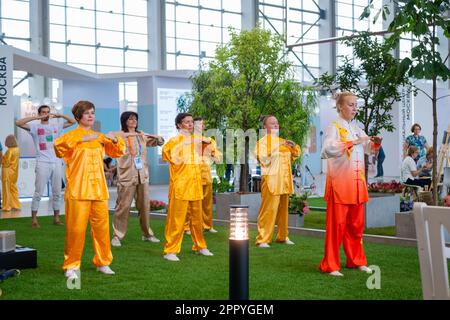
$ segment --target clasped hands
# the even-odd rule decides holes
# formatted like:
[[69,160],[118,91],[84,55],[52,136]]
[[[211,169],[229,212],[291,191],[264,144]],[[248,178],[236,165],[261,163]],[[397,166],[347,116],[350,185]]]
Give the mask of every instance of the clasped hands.
[[370,141],[376,144],[380,145],[382,141],[382,138],[377,136],[372,137],[366,136],[362,136],[352,141],[353,143],[353,145],[357,145],[363,143],[367,141]]
[[[99,137],[99,133],[95,133],[91,134],[87,134],[83,136],[82,141],[85,142],[93,141]],[[113,143],[117,143],[117,137],[114,133],[110,132],[109,133],[104,135],[106,139],[107,139],[113,142]]]
[[47,118],[47,117],[51,119],[52,118],[61,118],[62,116],[61,114],[49,113],[49,114],[37,116],[36,117],[37,120],[43,119]]

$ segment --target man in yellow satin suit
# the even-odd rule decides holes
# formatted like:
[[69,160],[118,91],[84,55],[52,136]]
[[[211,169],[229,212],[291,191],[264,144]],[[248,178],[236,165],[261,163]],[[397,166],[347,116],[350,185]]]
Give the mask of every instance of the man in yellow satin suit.
[[258,235],[256,239],[256,244],[260,247],[266,248],[270,246],[275,225],[276,223],[278,226],[276,241],[291,245],[294,244],[288,237],[288,213],[289,197],[293,192],[293,179],[291,166],[291,162],[300,156],[301,151],[299,146],[292,141],[283,139],[278,136],[279,128],[278,120],[274,116],[270,115],[263,118],[263,127],[268,133],[256,143],[256,156],[261,168],[262,177],[261,194],[261,205],[258,216]]
[[99,272],[106,274],[115,274],[109,267],[113,259],[110,245],[108,199],[109,195],[103,168],[103,159],[106,154],[111,157],[119,157],[125,154],[125,144],[123,139],[110,133],[106,135],[92,130],[95,118],[95,107],[90,101],[79,101],[72,107],[72,112],[78,123],[78,127],[55,140],[54,146],[56,155],[60,158],[64,158],[66,165],[66,175],[67,181],[65,195],[66,234],[65,242],[64,263],[65,276],[69,278],[77,278],[84,246],[85,234],[88,222],[91,224],[91,234],[95,256],[94,254],[93,262]]
[[17,141],[14,135],[8,135],[5,140],[5,145],[8,149],[5,154],[2,158],[2,195],[3,211],[9,211],[12,209],[17,210],[21,208],[18,191],[17,185],[19,166],[19,154],[20,154],[18,146]]
[[179,113],[175,120],[175,125],[179,131],[178,135],[172,138],[164,145],[162,153],[162,160],[169,162],[170,179],[169,188],[169,198],[165,230],[164,259],[171,261],[179,261],[177,255],[181,250],[185,223],[188,210],[190,211],[190,227],[193,244],[192,249],[197,253],[206,256],[214,255],[208,250],[203,234],[202,202],[203,196],[203,192],[201,174],[201,157],[203,145],[210,143],[210,140],[202,139],[192,135],[194,124],[192,115],[188,113]]
[[[194,120],[194,136],[195,136],[206,141],[210,140],[209,144],[204,143],[202,150],[201,175],[203,191],[202,209],[203,227],[206,232],[217,233],[217,231],[213,227],[213,196],[211,168],[211,161],[218,163],[221,158],[221,154],[217,149],[216,142],[211,138],[207,138],[202,135],[205,128],[204,121],[201,117],[196,117]],[[185,225],[185,232],[190,235],[189,222],[189,218],[190,214],[189,211]]]

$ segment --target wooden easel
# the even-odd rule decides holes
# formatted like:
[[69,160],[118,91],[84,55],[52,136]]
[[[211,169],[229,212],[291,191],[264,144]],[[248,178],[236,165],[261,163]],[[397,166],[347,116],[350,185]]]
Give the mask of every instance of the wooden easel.
[[445,132],[444,130],[444,136],[443,143],[440,148],[439,151],[437,158],[437,172],[439,173],[437,176],[438,180],[438,184],[440,183],[440,179],[443,174],[443,168],[449,166],[450,164],[450,156],[449,154],[450,148],[449,144],[450,140],[450,124]]

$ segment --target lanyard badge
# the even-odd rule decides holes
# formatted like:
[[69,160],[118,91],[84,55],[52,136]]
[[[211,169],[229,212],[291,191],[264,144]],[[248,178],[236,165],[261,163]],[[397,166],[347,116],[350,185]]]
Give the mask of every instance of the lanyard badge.
[[138,152],[137,156],[133,154],[132,143],[131,145],[130,137],[128,137],[128,141],[130,153],[131,157],[132,156],[135,168],[138,170],[144,169],[143,168],[143,164],[141,158],[142,151],[142,147],[138,136],[136,136],[137,141],[139,149]]

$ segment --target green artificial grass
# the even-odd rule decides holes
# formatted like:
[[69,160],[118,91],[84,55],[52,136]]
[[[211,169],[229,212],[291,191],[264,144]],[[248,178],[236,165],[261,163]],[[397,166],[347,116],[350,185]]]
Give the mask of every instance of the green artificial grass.
[[[208,248],[214,253],[213,257],[197,256],[191,252],[192,240],[185,235],[179,262],[170,262],[162,259],[163,243],[151,243],[141,241],[138,220],[135,216],[130,218],[127,236],[122,243],[122,247],[113,248],[114,261],[111,266],[117,275],[109,276],[97,273],[91,261],[93,256],[92,243],[88,232],[81,266],[81,289],[68,290],[61,266],[63,261],[65,228],[52,225],[52,217],[40,217],[41,229],[31,229],[31,218],[0,219],[0,230],[16,230],[17,244],[34,248],[38,250],[38,269],[23,269],[21,275],[6,280],[0,284],[2,295],[0,299],[118,299],[122,300],[133,299],[172,300],[177,299],[228,299],[228,228],[217,226],[219,233],[205,233]],[[269,248],[259,248],[254,245],[256,231],[251,229],[249,254],[250,264],[250,299],[265,299],[270,300],[293,299],[422,299],[417,248],[365,243],[365,250],[370,265],[378,265],[381,271],[381,289],[368,289],[366,285],[369,275],[354,269],[350,270],[343,267],[340,271],[346,276],[338,278],[321,273],[317,268],[322,258],[324,243],[322,239],[290,235],[290,239],[297,244],[291,246],[275,243]],[[165,220],[152,219],[151,225],[156,235],[162,240]],[[342,251],[341,262],[345,262],[345,257]]]

